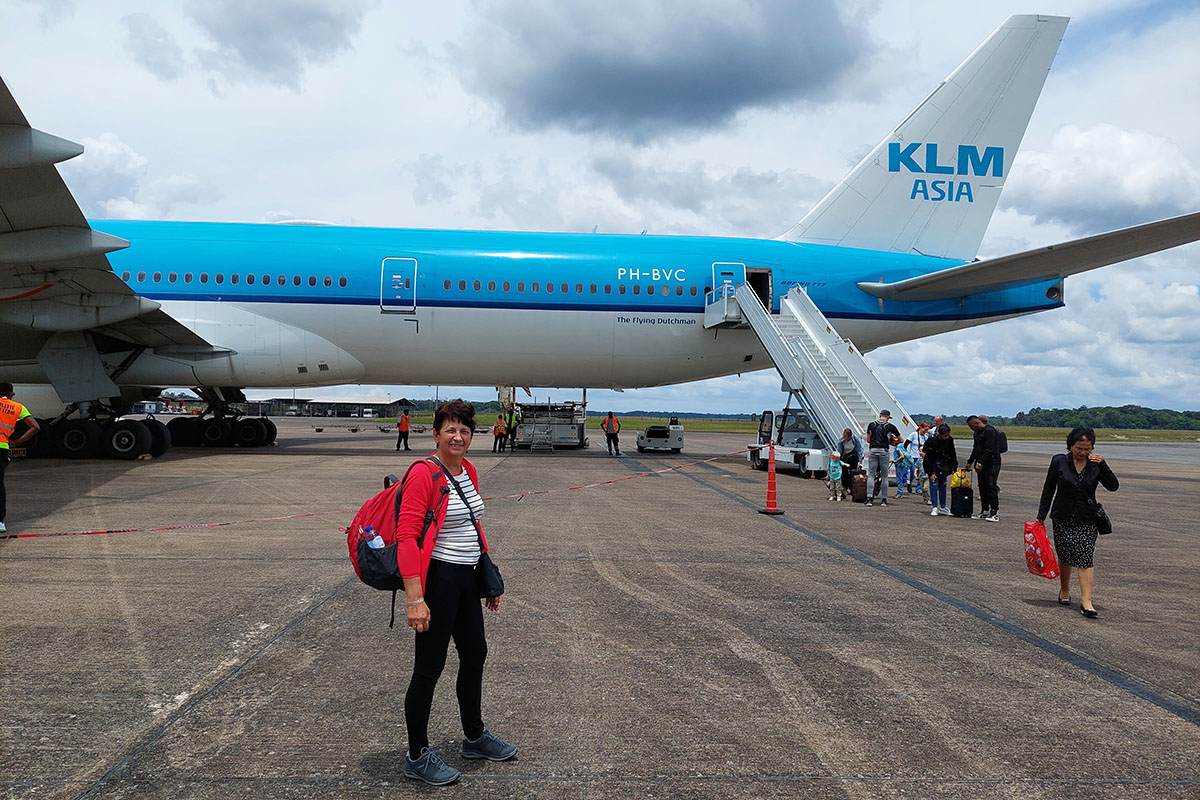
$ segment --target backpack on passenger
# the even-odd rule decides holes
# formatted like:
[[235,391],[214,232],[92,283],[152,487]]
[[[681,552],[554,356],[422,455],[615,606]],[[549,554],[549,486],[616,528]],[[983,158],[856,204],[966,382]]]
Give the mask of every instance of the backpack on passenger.
[[973,512],[973,491],[969,473],[964,470],[959,470],[952,474],[950,482],[951,486],[950,492],[951,496],[950,509],[952,516],[959,517],[971,517]]
[[[349,556],[356,574],[363,583],[376,589],[393,592],[390,626],[394,628],[396,594],[405,587],[398,567],[398,522],[403,484],[414,467],[422,463],[428,463],[423,461],[414,462],[405,473],[403,480],[389,474],[384,480],[384,489],[366,502],[356,514],[347,530],[347,540]],[[426,533],[436,518],[436,511],[427,509],[417,544],[420,550]]]
[[996,429],[997,443],[997,451],[1002,454],[1008,452],[1008,443],[1006,434],[1003,430]]

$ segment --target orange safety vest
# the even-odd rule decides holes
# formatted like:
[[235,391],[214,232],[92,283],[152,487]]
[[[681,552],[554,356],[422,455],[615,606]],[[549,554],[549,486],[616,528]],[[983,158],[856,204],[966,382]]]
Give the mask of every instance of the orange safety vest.
[[505,426],[502,420],[498,420],[493,428],[493,435],[497,437],[501,436],[505,434]]
[[9,449],[10,440],[15,430],[15,425],[18,420],[30,415],[23,405],[13,400],[5,398],[0,398],[0,448]]
[[404,432],[409,431],[410,424],[409,421],[409,417],[406,415],[402,415],[398,421],[398,431]]
[[[620,428],[619,420],[615,416],[610,418],[606,416],[602,422],[602,428],[606,433],[613,434],[619,432]],[[613,429],[609,430],[608,424],[610,420],[613,424]]]

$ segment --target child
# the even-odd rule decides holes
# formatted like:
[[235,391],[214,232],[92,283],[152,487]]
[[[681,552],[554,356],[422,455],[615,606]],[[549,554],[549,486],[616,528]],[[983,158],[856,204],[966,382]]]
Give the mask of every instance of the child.
[[841,454],[837,451],[832,451],[828,468],[828,484],[830,491],[830,495],[828,499],[831,501],[842,501],[844,493],[841,489],[841,481],[843,468],[849,469],[849,465],[841,461]]
[[902,497],[905,486],[912,492],[911,481],[912,469],[915,464],[914,458],[910,455],[908,447],[910,443],[906,441],[895,448],[895,453],[892,463],[895,467],[897,484],[897,499]]

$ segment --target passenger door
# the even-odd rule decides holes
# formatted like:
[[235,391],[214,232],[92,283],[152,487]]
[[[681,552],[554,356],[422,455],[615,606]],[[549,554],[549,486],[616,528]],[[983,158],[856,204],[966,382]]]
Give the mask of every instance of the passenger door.
[[417,259],[407,257],[389,257],[383,259],[381,268],[380,301],[381,313],[411,313],[416,311]]

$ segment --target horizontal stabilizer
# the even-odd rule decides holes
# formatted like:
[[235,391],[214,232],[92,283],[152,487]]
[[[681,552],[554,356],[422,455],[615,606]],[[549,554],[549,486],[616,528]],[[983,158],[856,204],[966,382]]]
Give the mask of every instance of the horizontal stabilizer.
[[1200,213],[1194,213],[1007,256],[975,262],[892,283],[859,282],[857,286],[867,293],[886,300],[907,301],[923,301],[945,299],[1002,289],[1013,285],[1058,279],[1200,240]]

